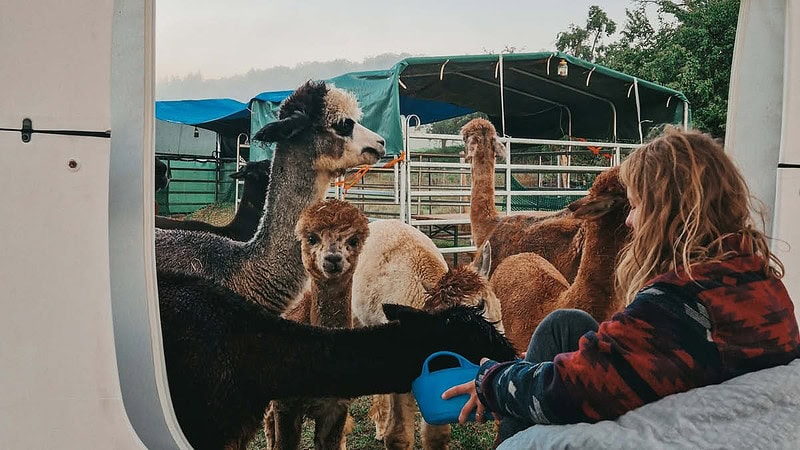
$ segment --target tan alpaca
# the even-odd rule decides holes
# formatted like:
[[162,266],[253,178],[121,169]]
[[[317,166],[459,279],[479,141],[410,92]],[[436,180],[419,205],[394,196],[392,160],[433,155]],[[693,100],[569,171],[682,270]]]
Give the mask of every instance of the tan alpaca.
[[[303,265],[310,277],[310,283],[300,302],[284,314],[285,318],[318,326],[344,328],[352,328],[351,303],[352,277],[365,241],[369,233],[368,220],[359,210],[347,202],[336,200],[328,200],[313,204],[302,213],[295,229],[296,236],[301,241]],[[315,419],[315,435],[314,440],[316,449],[336,449],[345,447],[350,399],[320,398],[316,399],[290,399],[273,401],[265,415],[265,432],[268,449],[297,449],[303,417],[307,416]],[[304,358],[313,358],[315,355],[298,355]]]
[[[360,323],[366,325],[376,325],[387,321],[381,310],[381,305],[387,303],[401,304],[430,310],[457,304],[475,305],[484,302],[484,316],[502,330],[500,305],[490,287],[485,275],[490,265],[490,247],[481,248],[481,253],[484,257],[477,258],[472,265],[448,271],[444,258],[430,239],[414,227],[397,220],[381,220],[370,223],[370,232],[353,279],[353,313]],[[408,393],[375,396],[369,413],[376,426],[376,439],[383,439],[387,449],[414,449],[414,422],[416,411],[416,404],[412,395]],[[450,440],[450,425],[438,426],[426,424],[423,420],[421,433],[423,449],[446,449]]]
[[619,167],[615,167],[599,175],[592,186],[587,196],[572,203],[569,208],[577,218],[583,220],[584,245],[578,272],[574,282],[570,284],[552,264],[536,253],[524,253],[508,257],[497,267],[491,278],[491,284],[501,304],[506,335],[516,348],[525,349],[535,328],[548,313],[561,308],[574,308],[586,311],[598,321],[606,320],[623,306],[614,301],[614,273],[618,255],[625,244],[629,233],[625,221],[629,208],[625,190],[618,180]]
[[535,252],[551,262],[570,283],[576,275],[580,256],[580,247],[582,240],[580,236],[582,221],[562,211],[545,217],[536,217],[527,215],[500,216],[495,207],[495,160],[497,156],[507,157],[506,149],[498,139],[495,128],[488,120],[477,118],[467,123],[461,130],[462,137],[465,143],[465,160],[471,164],[471,173],[472,177],[470,215],[471,231],[474,244],[479,247],[488,240],[492,247],[492,264],[489,274],[508,256],[525,252]]
[[[480,258],[476,259],[479,263],[455,268],[445,273],[436,285],[427,287],[422,309],[432,312],[456,305],[477,305],[482,303],[485,309],[484,317],[494,322],[499,331],[503,331],[498,301],[492,291],[485,274],[489,267],[491,250],[487,242],[481,250]],[[417,407],[412,393],[396,394],[375,395],[369,413],[376,426],[376,437],[383,436],[386,449],[414,449],[414,423]],[[422,448],[426,450],[446,450],[451,440],[451,425],[431,425],[421,419],[420,435],[422,442]]]

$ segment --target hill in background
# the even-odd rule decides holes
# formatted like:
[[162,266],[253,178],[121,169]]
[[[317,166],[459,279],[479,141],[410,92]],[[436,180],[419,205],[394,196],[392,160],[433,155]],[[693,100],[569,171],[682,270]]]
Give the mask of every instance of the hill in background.
[[190,74],[184,77],[175,77],[157,82],[156,87],[156,100],[174,100],[212,98],[231,98],[246,102],[261,92],[293,89],[309,79],[327,79],[349,72],[371,70],[388,69],[399,61],[413,55],[409,54],[385,53],[356,62],[344,59],[339,59],[321,62],[305,62],[292,67],[280,66],[250,71],[244,74],[220,79],[204,79],[201,73]]

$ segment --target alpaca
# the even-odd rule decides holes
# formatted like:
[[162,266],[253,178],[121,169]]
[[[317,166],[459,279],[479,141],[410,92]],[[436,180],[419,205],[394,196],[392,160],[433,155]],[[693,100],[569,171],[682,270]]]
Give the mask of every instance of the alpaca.
[[[370,223],[370,236],[366,242],[353,278],[353,313],[360,323],[367,325],[376,325],[387,321],[381,310],[381,304],[400,304],[428,310],[433,310],[460,304],[473,305],[483,302],[486,306],[484,316],[502,331],[500,304],[490,287],[486,275],[491,264],[491,247],[488,243],[482,248],[473,264],[448,271],[444,258],[430,239],[414,227],[395,220],[381,220]],[[387,448],[414,448],[414,421],[416,404],[412,394],[393,394],[388,396],[375,396],[370,414],[376,426],[376,439],[383,439]],[[424,449],[446,448],[450,440],[450,425],[433,426],[423,422],[421,432]]]
[[170,181],[169,170],[167,166],[164,162],[157,158],[155,158],[155,168],[154,187],[156,192],[167,187]]
[[156,261],[158,270],[196,275],[215,281],[248,299],[261,304],[280,315],[300,292],[307,278],[302,263],[300,244],[294,237],[293,230],[303,209],[313,203],[323,199],[332,179],[346,168],[364,164],[372,164],[385,154],[384,139],[356,122],[361,113],[354,95],[321,82],[308,81],[288,97],[281,106],[278,121],[269,123],[253,136],[256,141],[277,142],[264,214],[255,236],[245,243],[206,233],[178,230],[156,230]]
[[425,287],[433,287],[448,270],[446,261],[430,238],[416,228],[395,219],[373,221],[369,224],[370,236],[366,241],[360,257],[362,263],[356,269],[353,277],[352,310],[354,318],[360,323],[366,325],[375,325],[387,322],[380,307],[384,303],[402,304],[422,309],[425,295]]
[[500,361],[513,359],[515,352],[503,335],[481,316],[480,307],[453,307],[433,314],[400,305],[384,305],[384,312],[390,323],[380,326],[357,329],[335,329],[316,327],[280,318],[265,308],[208,279],[175,273],[162,273],[157,277],[165,361],[171,398],[178,422],[191,445],[198,449],[244,449],[257,430],[269,400],[295,397],[353,397],[368,394],[409,391],[412,380],[419,375],[424,359],[433,352],[446,350],[460,353],[473,362],[484,356]]
[[[459,305],[468,305],[485,304],[484,317],[492,323],[498,331],[503,332],[499,303],[490,286],[486,276],[491,263],[490,259],[491,251],[488,241],[480,250],[479,255],[472,264],[454,268],[445,273],[433,287],[427,287],[422,307],[424,311],[432,312]],[[413,396],[405,392],[373,396],[373,402],[369,414],[376,426],[376,438],[383,438],[386,448],[397,449],[414,449],[414,425],[416,402]],[[430,425],[422,419],[420,432],[423,449],[447,449],[451,438],[451,425]]]
[[[170,179],[170,172],[168,166],[164,162],[157,158],[155,158],[154,162],[155,166],[154,185],[154,192],[157,192],[165,188],[169,185]],[[154,203],[154,210],[155,214],[158,214],[158,203],[156,200]]]
[[551,263],[535,253],[524,253],[508,257],[497,267],[491,278],[491,283],[502,307],[505,329],[511,342],[518,348],[526,348],[534,330],[544,317],[555,309],[568,308],[582,309],[599,321],[607,320],[622,307],[615,299],[613,283],[617,257],[625,244],[629,234],[625,221],[629,208],[626,191],[618,179],[619,167],[614,167],[600,174],[591,187],[587,196],[572,203],[568,207],[576,217],[583,220],[584,245],[577,276],[571,285]]
[[581,249],[581,221],[563,211],[543,217],[522,215],[501,217],[495,208],[495,156],[507,157],[506,149],[498,139],[495,128],[487,119],[475,118],[461,128],[462,137],[465,143],[465,160],[470,163],[472,179],[470,213],[471,232],[474,244],[479,247],[486,241],[492,242],[492,265],[490,269],[490,275],[506,257],[523,252],[535,252],[551,262],[569,281],[573,280],[577,272]]
[[271,166],[269,160],[249,162],[238,171],[229,176],[234,179],[244,179],[244,187],[239,207],[230,223],[223,226],[216,226],[203,221],[189,220],[178,220],[156,215],[155,222],[156,228],[165,229],[176,229],[200,231],[206,231],[217,235],[224,236],[237,241],[247,241],[252,238],[259,224],[263,209],[269,183]]
[[[284,317],[295,321],[317,326],[344,328],[352,328],[351,307],[351,294],[352,276],[363,244],[369,234],[368,219],[359,209],[349,203],[338,200],[328,200],[311,205],[303,212],[295,229],[295,234],[302,244],[302,260],[311,282],[300,303],[285,313]],[[299,398],[272,401],[265,417],[265,433],[268,449],[298,449],[303,416],[309,416],[315,420],[315,448],[322,449],[344,448],[346,423],[351,399],[325,398],[311,399]]]

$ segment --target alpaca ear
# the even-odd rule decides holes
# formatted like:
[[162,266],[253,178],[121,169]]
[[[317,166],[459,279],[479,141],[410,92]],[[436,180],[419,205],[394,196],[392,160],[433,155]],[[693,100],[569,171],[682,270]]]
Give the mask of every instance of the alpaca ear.
[[390,304],[382,304],[384,314],[389,321],[400,321],[415,317],[425,313],[412,307],[398,304]]
[[474,156],[476,150],[475,137],[471,135],[469,136],[463,136],[463,127],[462,130],[462,136],[464,140],[465,145],[464,152],[464,156],[465,162],[470,163]]
[[593,218],[600,217],[610,212],[620,206],[624,205],[625,200],[618,196],[610,195],[603,195],[599,196],[591,197],[588,196],[577,200],[569,204],[567,208],[571,211],[576,218]]
[[479,250],[470,266],[476,273],[487,278],[488,280],[489,273],[491,266],[491,253],[492,251],[490,242],[487,240],[481,247]]
[[229,175],[230,177],[231,178],[236,179],[240,179],[245,178],[249,170],[247,165],[245,165],[237,171]]
[[302,111],[294,111],[289,117],[267,124],[254,135],[253,139],[264,142],[279,142],[287,140],[295,136],[309,126],[310,119],[306,113]]
[[500,141],[498,137],[495,137],[494,142],[494,149],[496,157],[500,157],[503,161],[509,162],[510,156],[505,145]]
[[421,278],[420,282],[423,288],[426,293],[430,293],[435,288],[436,284],[425,278]]

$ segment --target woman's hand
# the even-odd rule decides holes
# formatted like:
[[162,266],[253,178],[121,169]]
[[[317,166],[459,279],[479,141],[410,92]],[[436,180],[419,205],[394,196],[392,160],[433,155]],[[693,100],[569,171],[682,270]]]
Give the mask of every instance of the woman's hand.
[[[465,383],[451,387],[442,394],[442,398],[445,400],[461,395],[466,394],[470,397],[462,409],[458,419],[460,423],[466,423],[473,410],[477,408],[476,415],[476,421],[483,424],[486,420],[485,415],[486,411],[483,405],[478,399],[474,379]],[[482,358],[481,364],[488,359],[486,358]]]

